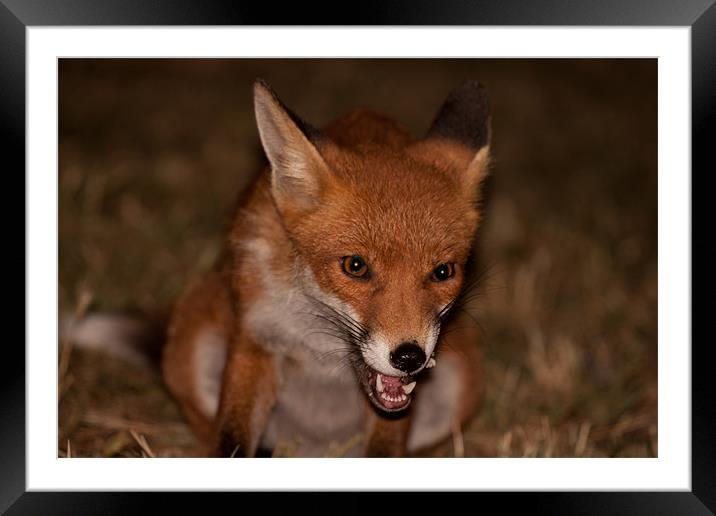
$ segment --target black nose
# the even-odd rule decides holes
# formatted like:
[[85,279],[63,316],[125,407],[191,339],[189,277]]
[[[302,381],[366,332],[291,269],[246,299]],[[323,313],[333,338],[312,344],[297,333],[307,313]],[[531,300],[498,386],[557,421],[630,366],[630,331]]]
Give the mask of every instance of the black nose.
[[412,373],[421,367],[425,361],[426,356],[423,350],[414,341],[400,344],[390,355],[390,363],[396,368],[407,373]]

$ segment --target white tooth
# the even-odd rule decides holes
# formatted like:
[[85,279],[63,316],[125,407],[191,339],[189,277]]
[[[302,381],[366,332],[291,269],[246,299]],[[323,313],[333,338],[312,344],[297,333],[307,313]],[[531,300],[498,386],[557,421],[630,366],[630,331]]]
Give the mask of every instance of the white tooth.
[[376,384],[376,388],[379,393],[381,393],[384,391],[384,387],[381,380],[381,376],[379,373],[377,376]]
[[435,359],[431,357],[428,361],[427,366],[426,364],[426,369],[434,367],[436,364],[436,363]]
[[408,384],[402,385],[402,389],[405,394],[409,394],[412,392],[416,385],[416,383],[415,381]]

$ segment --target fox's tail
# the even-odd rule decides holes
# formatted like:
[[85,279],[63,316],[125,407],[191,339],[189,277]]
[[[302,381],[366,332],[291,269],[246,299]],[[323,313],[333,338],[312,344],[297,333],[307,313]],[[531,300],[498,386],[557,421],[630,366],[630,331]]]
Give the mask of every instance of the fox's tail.
[[80,317],[67,315],[61,319],[59,335],[61,344],[68,344],[79,348],[103,352],[137,366],[147,368],[158,368],[160,363],[161,351],[166,338],[167,318],[163,316],[130,315],[114,313],[91,313]]

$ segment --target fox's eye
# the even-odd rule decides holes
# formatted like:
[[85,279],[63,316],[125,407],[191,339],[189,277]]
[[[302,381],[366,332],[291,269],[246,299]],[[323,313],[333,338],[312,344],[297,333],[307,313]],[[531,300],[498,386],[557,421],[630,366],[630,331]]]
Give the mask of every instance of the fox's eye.
[[444,281],[448,279],[454,275],[454,265],[451,263],[444,263],[439,265],[433,270],[431,278],[434,281]]
[[344,272],[351,276],[359,278],[364,278],[368,271],[368,266],[360,256],[355,255],[353,256],[347,256],[342,258],[342,265]]

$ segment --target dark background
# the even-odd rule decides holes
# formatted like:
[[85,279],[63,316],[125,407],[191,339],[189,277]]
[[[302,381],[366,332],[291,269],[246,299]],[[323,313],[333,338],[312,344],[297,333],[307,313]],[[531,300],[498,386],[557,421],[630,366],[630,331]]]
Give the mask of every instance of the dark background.
[[[449,89],[463,78],[479,78],[488,88],[493,116],[493,153],[495,160],[478,252],[485,273],[477,316],[484,330],[488,392],[484,408],[458,439],[468,456],[652,456],[657,454],[656,405],[657,293],[657,103],[656,60],[140,60],[60,60],[60,107],[60,312],[131,309],[149,312],[167,311],[184,282],[206,270],[215,258],[227,212],[236,195],[262,163],[252,112],[251,85],[256,76],[268,80],[287,104],[319,127],[355,105],[366,105],[397,118],[417,135],[426,129]],[[196,444],[154,371],[140,371],[67,345],[60,357],[60,455],[85,456],[138,456],[144,452],[135,438],[143,436],[151,454],[161,456],[192,455]],[[454,441],[429,452],[433,455],[454,455]]]

